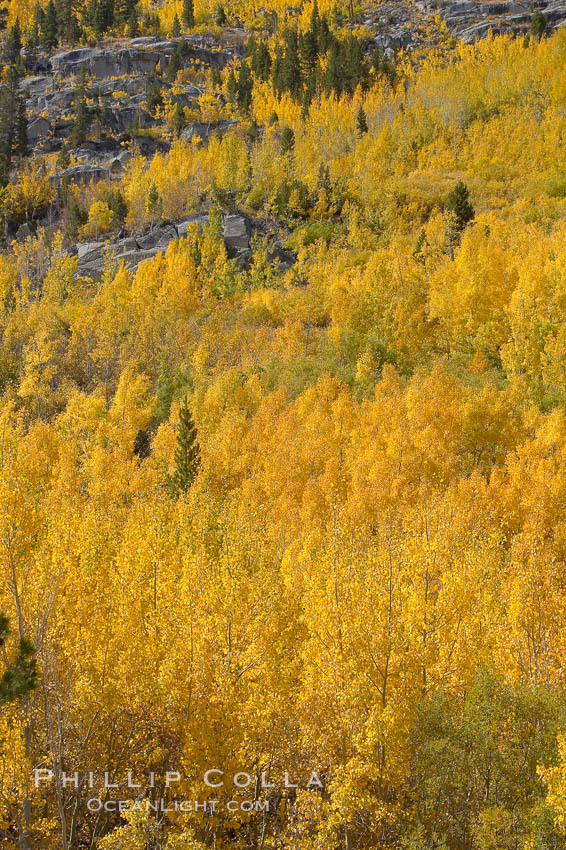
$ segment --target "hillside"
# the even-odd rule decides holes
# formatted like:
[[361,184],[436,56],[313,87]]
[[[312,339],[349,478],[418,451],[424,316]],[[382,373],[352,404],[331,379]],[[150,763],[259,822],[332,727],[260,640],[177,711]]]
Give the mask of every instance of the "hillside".
[[566,846],[566,38],[560,4],[533,7],[456,1],[439,9],[397,0],[363,8],[326,5],[206,8],[200,5],[31,7],[14,0],[6,9],[0,101],[0,647],[0,847],[28,850],[245,850],[559,850]]

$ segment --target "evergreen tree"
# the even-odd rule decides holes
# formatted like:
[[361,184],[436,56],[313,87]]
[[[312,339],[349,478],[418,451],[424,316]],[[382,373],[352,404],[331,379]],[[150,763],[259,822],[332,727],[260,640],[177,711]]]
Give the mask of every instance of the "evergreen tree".
[[269,79],[271,68],[271,58],[268,47],[264,41],[261,41],[251,56],[251,66],[254,73],[260,80],[265,81]]
[[[38,675],[35,649],[31,641],[25,637],[19,639],[18,651],[15,661],[11,664],[7,662],[7,667],[0,681],[0,706],[26,695],[36,688]],[[5,644],[11,633],[9,620],[4,614],[0,614],[0,646],[4,650]]]
[[285,35],[285,48],[282,63],[282,68],[281,72],[284,89],[288,91],[292,97],[299,99],[302,89],[302,81],[298,47],[298,38],[296,29],[294,30],[288,30]]
[[88,211],[80,207],[76,201],[73,201],[69,213],[68,228],[69,234],[72,238],[76,238],[81,227],[87,223],[88,219]]
[[181,62],[179,54],[176,48],[171,55],[167,67],[167,78],[170,82],[174,82],[181,67]]
[[283,61],[282,50],[280,46],[276,46],[275,56],[272,68],[272,80],[273,90],[276,95],[279,96],[283,93],[284,89],[283,70]]
[[109,201],[109,206],[113,213],[116,221],[121,225],[123,225],[128,212],[128,208],[122,193],[118,188],[111,193]]
[[0,88],[0,185],[4,186],[8,183],[12,158],[14,154],[20,153],[20,144],[23,140],[23,129],[21,125],[23,100],[19,94],[19,86],[20,76],[16,67],[12,65],[6,69]]
[[216,21],[218,25],[222,27],[222,26],[226,25],[227,21],[227,17],[223,5],[219,5],[216,14]]
[[32,26],[29,32],[27,43],[27,46],[33,49],[38,48],[40,41],[40,36],[43,29],[43,21],[45,14],[37,1],[34,10],[34,16]]
[[87,73],[84,65],[81,70],[77,87],[75,88],[74,99],[74,120],[71,132],[71,144],[75,147],[79,145],[85,140],[91,121],[91,114],[87,104],[88,87],[87,82]]
[[58,154],[56,162],[57,168],[63,170],[67,169],[69,166],[70,159],[68,150],[66,142],[64,142]]
[[128,34],[129,38],[134,38],[139,35],[138,18],[137,12],[135,6],[131,11],[129,16],[128,25]]
[[53,0],[49,0],[45,13],[42,20],[43,26],[40,36],[40,41],[43,46],[48,49],[52,49],[58,45],[58,29],[56,9]]
[[162,202],[155,183],[152,183],[147,198],[146,209],[148,213],[152,218],[152,223],[160,219],[162,208]]
[[331,34],[329,25],[326,16],[323,16],[319,22],[317,35],[318,43],[318,49],[319,55],[326,53],[333,39]]
[[[162,88],[162,80],[160,74],[154,69],[149,76],[145,104],[148,111],[153,112],[157,106],[161,106],[163,103]],[[173,58],[172,56],[170,62],[171,62]]]
[[319,33],[320,27],[320,19],[318,7],[317,0],[314,0],[313,7],[311,14],[310,26],[310,30],[316,42],[318,42]]
[[175,38],[179,37],[181,32],[181,27],[179,19],[177,13],[175,14],[172,26],[172,36]]
[[313,73],[316,67],[318,58],[318,48],[316,36],[312,30],[309,30],[302,35],[299,43],[299,47],[301,66],[304,75],[307,76]]
[[293,130],[289,127],[285,126],[283,129],[281,136],[281,150],[283,154],[293,151],[295,143],[295,136]]
[[182,19],[184,25],[188,28],[193,28],[195,23],[194,14],[194,0],[183,0]]
[[238,85],[233,70],[231,70],[228,77],[227,82],[226,91],[228,100],[233,106],[236,102],[238,90]]
[[342,84],[343,78],[341,70],[340,55],[340,50],[338,42],[333,42],[330,47],[328,58],[328,64],[325,79],[325,89],[328,94],[335,93],[339,96],[342,92]]
[[23,158],[29,154],[28,144],[28,124],[25,101],[21,98],[19,98],[18,106],[16,132],[15,135],[15,153]]
[[533,36],[539,40],[541,39],[545,32],[547,27],[547,23],[546,19],[544,15],[540,10],[536,10],[533,15],[531,21],[530,28],[530,32]]
[[200,449],[197,438],[197,430],[193,421],[186,397],[184,403],[179,412],[179,423],[177,431],[177,446],[174,457],[176,469],[174,475],[168,478],[169,489],[173,498],[178,498],[181,494],[186,493],[196,477],[200,464]]
[[57,29],[60,41],[71,42],[69,35],[73,16],[71,0],[55,0],[55,6],[57,22]]
[[475,213],[474,209],[469,200],[469,190],[462,181],[459,181],[454,188],[448,195],[446,206],[447,210],[453,214],[454,218],[454,227],[457,232],[461,232],[465,227],[474,217]]
[[184,110],[181,104],[177,103],[174,110],[171,121],[171,125],[173,132],[175,136],[179,136],[182,130],[186,123],[186,120]]
[[368,132],[368,128],[366,116],[362,106],[360,105],[357,115],[356,122],[357,135],[360,138]]
[[4,51],[4,55],[7,61],[11,64],[15,64],[19,58],[22,45],[20,25],[17,18],[14,26],[9,29]]
[[237,83],[237,102],[240,112],[244,114],[248,112],[251,106],[253,83],[249,68],[246,61],[241,62]]

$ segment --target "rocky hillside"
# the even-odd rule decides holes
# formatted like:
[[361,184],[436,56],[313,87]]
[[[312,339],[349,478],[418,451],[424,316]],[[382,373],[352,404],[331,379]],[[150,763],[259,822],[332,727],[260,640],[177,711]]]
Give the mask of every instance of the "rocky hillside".
[[[116,216],[114,228],[104,228],[85,239],[86,210],[81,210],[79,195],[93,199],[93,185],[119,186],[135,153],[149,160],[159,154],[166,155],[176,135],[205,147],[212,136],[218,138],[239,125],[239,115],[227,104],[226,69],[238,67],[248,35],[243,28],[226,30],[221,38],[187,34],[183,39],[156,35],[102,42],[97,46],[55,51],[22,48],[20,60],[26,70],[19,82],[19,98],[25,102],[27,114],[27,143],[31,159],[47,172],[53,195],[42,211],[17,215],[7,220],[6,239],[22,242],[42,227],[54,229],[74,215],[77,220],[66,231],[66,248],[79,259],[79,273],[95,277],[102,271],[109,242],[113,247],[113,256],[133,268],[185,234],[190,223],[202,228],[208,218],[208,202],[204,201],[193,215],[172,221],[155,220],[148,226],[125,228],[124,217]],[[443,17],[452,35],[471,42],[490,32],[522,32],[532,26],[533,9],[542,10],[544,26],[559,27],[566,18],[566,5],[556,0],[536,0],[535,5],[516,2],[485,2],[478,0],[387,0],[381,5],[364,13],[363,23],[367,37],[361,43],[367,57],[380,53],[388,63],[398,50],[422,48],[439,34],[437,12]],[[228,204],[223,215],[223,234],[229,257],[239,257],[244,263],[250,258],[250,237],[255,229],[265,236],[266,228]],[[272,240],[272,250],[286,266],[293,262],[293,254],[282,250],[279,237]],[[201,100],[213,98],[218,107],[216,116],[204,121]]]

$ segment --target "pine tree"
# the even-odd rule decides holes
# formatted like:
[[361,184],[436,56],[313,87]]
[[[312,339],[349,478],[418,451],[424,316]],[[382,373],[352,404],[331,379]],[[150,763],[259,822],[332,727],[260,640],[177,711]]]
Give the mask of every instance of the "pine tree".
[[172,26],[172,37],[176,38],[180,36],[181,31],[181,27],[179,19],[177,13],[175,14]]
[[139,33],[138,20],[138,16],[135,6],[131,11],[128,22],[128,34],[129,38],[133,38],[137,37]]
[[533,36],[539,40],[541,39],[545,32],[547,27],[547,23],[546,19],[544,15],[540,10],[536,10],[533,15],[531,21],[530,27],[530,31]]
[[244,114],[248,112],[251,106],[253,83],[248,65],[246,61],[242,61],[239,72],[237,83],[237,102],[240,112]]
[[217,9],[216,16],[216,21],[219,26],[224,26],[227,22],[227,18],[225,10],[223,6],[219,5]]
[[295,136],[293,130],[287,126],[283,128],[281,136],[281,152],[285,154],[293,151],[295,144]]
[[112,211],[117,222],[122,226],[128,213],[128,208],[122,193],[118,188],[111,193],[109,201],[109,206]]
[[4,53],[7,63],[15,64],[19,58],[22,45],[20,25],[17,18],[14,26],[10,28],[6,41]]
[[19,86],[20,76],[16,67],[12,65],[6,69],[0,88],[0,185],[4,186],[8,183],[12,159],[13,155],[19,153],[19,142],[23,141],[22,130],[20,123],[22,116],[21,106],[24,102],[19,94]]
[[36,688],[38,675],[35,649],[31,641],[25,637],[20,638],[17,657],[13,663],[7,662],[4,648],[11,631],[8,618],[4,614],[0,614],[0,646],[3,651],[6,662],[6,669],[0,681],[0,706],[26,695]]
[[56,164],[57,168],[63,170],[68,169],[70,160],[69,154],[66,142],[64,142],[59,152],[57,157]]
[[87,81],[87,72],[83,65],[74,95],[75,100],[74,105],[74,121],[71,133],[71,144],[75,147],[79,145],[85,140],[90,124],[91,118],[91,114],[87,104],[87,96],[88,92]]
[[72,6],[70,0],[55,0],[55,5],[57,21],[57,28],[60,40],[61,41],[70,41],[69,34],[72,17]]
[[360,105],[357,115],[356,122],[356,126],[358,138],[360,138],[368,132],[368,128],[366,116],[362,106]]
[[295,99],[299,99],[302,88],[302,81],[298,47],[298,38],[296,30],[288,30],[285,35],[285,50],[283,56],[281,73],[284,90],[287,90]]
[[448,195],[446,206],[447,210],[453,214],[454,218],[454,226],[456,231],[461,232],[465,227],[474,217],[475,213],[474,209],[469,200],[469,190],[462,181],[459,181],[454,188]]
[[53,0],[49,0],[43,19],[43,27],[40,36],[40,41],[43,46],[48,49],[52,49],[58,45],[58,29],[56,9]]
[[272,67],[272,83],[274,94],[279,96],[284,92],[283,69],[283,57],[281,48],[278,44],[276,48],[274,61]]
[[310,30],[316,42],[318,42],[318,39],[320,27],[320,19],[318,7],[317,0],[314,0],[312,12],[311,13]]
[[263,81],[268,81],[271,69],[271,57],[267,46],[265,42],[261,41],[251,56],[251,66],[254,73],[257,77]]
[[179,413],[179,423],[177,431],[177,446],[174,457],[176,469],[174,474],[168,478],[169,490],[173,498],[178,498],[181,494],[186,493],[196,477],[200,464],[200,449],[197,439],[197,430],[193,421],[186,397]]
[[15,151],[19,156],[23,157],[27,156],[29,152],[28,143],[28,124],[25,101],[20,97],[18,105],[17,122],[15,138]]
[[182,130],[186,123],[186,119],[183,107],[180,103],[177,103],[175,107],[171,121],[171,126],[175,136],[179,136]]
[[304,75],[310,75],[315,69],[317,64],[318,54],[318,47],[315,33],[311,29],[302,35],[299,44],[299,49],[301,61],[301,65]]
[[193,28],[195,23],[194,14],[194,0],[183,0],[182,19],[184,25],[188,28]]
[[[159,106],[163,104],[162,87],[162,81],[158,72],[155,70],[150,73],[147,87],[145,104],[147,109],[152,112]],[[171,57],[170,64],[171,62],[173,57]]]
[[333,42],[330,47],[328,58],[328,63],[325,80],[325,89],[328,94],[335,93],[339,96],[342,92],[343,82],[343,77],[340,65],[340,49],[337,42]]
[[180,54],[177,46],[171,55],[167,67],[167,77],[170,82],[174,82],[180,69],[182,65]]
[[155,183],[152,183],[148,194],[146,206],[147,213],[151,216],[153,225],[161,216],[162,202]]
[[36,3],[34,10],[34,16],[33,23],[28,35],[27,46],[33,49],[37,48],[40,42],[40,36],[43,29],[43,21],[45,14],[39,3]]
[[228,101],[234,106],[237,98],[238,86],[234,72],[231,70],[228,77],[227,82],[226,89],[226,93]]

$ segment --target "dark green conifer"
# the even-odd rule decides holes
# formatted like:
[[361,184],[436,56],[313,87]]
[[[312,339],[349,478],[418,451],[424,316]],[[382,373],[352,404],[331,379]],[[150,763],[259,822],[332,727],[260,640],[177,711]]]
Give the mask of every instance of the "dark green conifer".
[[173,498],[177,498],[187,491],[195,479],[200,466],[200,451],[197,430],[193,421],[186,397],[179,413],[179,424],[177,430],[177,446],[174,457],[175,463],[175,473],[168,479],[169,490]]
[[281,136],[281,150],[283,154],[293,151],[295,144],[295,136],[293,130],[289,127],[285,126],[283,129]]
[[42,22],[43,22],[43,28],[40,35],[40,41],[43,46],[48,49],[51,49],[57,46],[58,42],[58,27],[56,9],[53,0],[49,0],[45,12]]
[[195,23],[194,14],[194,0],[183,0],[182,19],[184,26],[188,28],[193,28]]
[[366,116],[362,106],[360,105],[357,115],[356,120],[356,128],[358,137],[360,138],[368,132],[368,128]]
[[447,210],[453,214],[454,218],[454,228],[460,233],[475,216],[475,211],[469,200],[469,190],[463,182],[459,181],[454,188],[448,195],[446,206]]
[[[24,696],[37,687],[38,676],[35,649],[32,642],[27,638],[22,636],[19,641],[17,657],[13,663],[7,663],[6,669],[0,681],[0,706]],[[11,634],[9,620],[5,615],[0,613],[0,646],[3,647]]]

